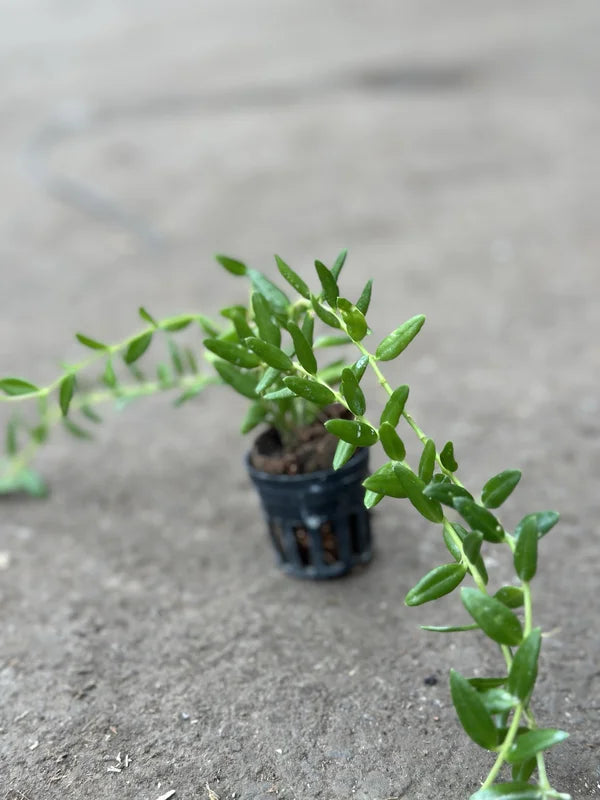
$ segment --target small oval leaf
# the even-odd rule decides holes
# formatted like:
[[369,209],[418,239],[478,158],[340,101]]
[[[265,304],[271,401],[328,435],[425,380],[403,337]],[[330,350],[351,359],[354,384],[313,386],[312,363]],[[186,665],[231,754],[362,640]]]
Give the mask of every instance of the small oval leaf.
[[274,256],[280,273],[285,280],[302,296],[307,299],[310,299],[310,291],[307,285],[302,278],[277,255]]
[[288,376],[284,378],[284,383],[294,394],[312,402],[320,406],[324,406],[328,405],[336,400],[335,395],[331,389],[323,384],[312,380],[295,376]]
[[367,281],[367,282],[360,296],[355,305],[361,311],[363,315],[366,315],[370,304],[372,289],[373,280],[371,279]]
[[409,386],[403,385],[393,391],[385,405],[380,419],[380,423],[389,422],[396,429],[408,398],[409,392]]
[[254,368],[262,364],[261,360],[258,356],[243,345],[218,339],[206,339],[202,342],[206,348],[221,358],[236,366],[247,368]]
[[516,538],[518,538],[521,530],[527,521],[532,517],[535,521],[538,532],[538,538],[540,538],[550,531],[555,526],[559,520],[560,516],[556,511],[543,511],[541,512],[536,512],[526,515],[519,523],[516,527],[514,534]]
[[468,736],[481,747],[490,750],[494,749],[497,743],[498,735],[492,719],[478,693],[464,677],[452,669],[450,675],[450,685],[452,700],[461,724]]
[[538,787],[532,785],[525,782],[517,781],[513,781],[494,784],[488,788],[482,789],[471,795],[470,800],[543,800],[545,796],[543,791]]
[[337,299],[339,294],[339,289],[336,280],[328,268],[320,261],[316,260],[314,265],[323,289],[323,295],[331,307],[335,308]]
[[153,336],[152,332],[148,331],[134,338],[129,344],[123,357],[126,364],[131,365],[143,355],[150,346]]
[[22,379],[11,377],[0,379],[0,391],[1,391],[10,396],[24,395],[38,392],[39,388],[33,384]]
[[364,414],[366,409],[366,402],[364,394],[359,384],[355,374],[351,368],[345,368],[342,373],[342,377],[340,389],[350,411],[354,414],[360,416]]
[[534,687],[537,677],[539,655],[541,644],[541,628],[535,628],[523,641],[514,655],[508,678],[507,690],[525,704],[527,704]]
[[75,390],[76,379],[74,374],[67,374],[61,382],[59,392],[59,403],[61,411],[64,417],[68,414],[69,407]]
[[333,460],[333,469],[336,470],[343,466],[354,454],[356,450],[355,446],[340,439],[337,444],[337,445]]
[[452,442],[448,441],[441,450],[440,457],[441,462],[444,468],[451,472],[455,472],[459,467],[454,455],[454,446]]
[[538,531],[535,519],[530,518],[522,526],[516,542],[514,553],[514,562],[515,570],[520,579],[525,582],[529,581],[535,576],[537,568]]
[[353,420],[334,419],[324,422],[325,426],[329,432],[337,436],[344,441],[357,446],[370,446],[374,444],[378,441],[378,432],[366,423]]
[[76,333],[76,339],[83,345],[90,349],[97,350],[104,350],[108,349],[108,346],[96,340],[86,336],[80,333]]
[[461,497],[473,500],[472,495],[462,486],[453,483],[448,479],[431,482],[424,488],[424,493],[429,497],[447,506],[454,507],[454,499]]
[[521,472],[517,470],[507,470],[500,473],[487,481],[483,488],[481,497],[483,505],[488,508],[497,508],[508,498],[519,482],[521,477]]
[[417,315],[408,320],[383,339],[377,348],[375,354],[377,359],[384,361],[391,360],[395,358],[404,351],[420,331],[425,321],[424,315]]
[[454,498],[453,503],[454,507],[472,528],[481,531],[485,540],[497,543],[504,541],[504,530],[494,515],[489,511],[468,498],[458,496]]
[[401,482],[403,488],[414,507],[428,520],[437,523],[442,522],[444,517],[441,505],[436,501],[432,500],[422,493],[426,484],[407,467],[400,463],[394,463],[394,470]]
[[524,602],[524,594],[522,588],[508,585],[507,585],[500,588],[494,595],[495,598],[511,609],[523,607]]
[[296,355],[299,362],[306,371],[313,375],[317,374],[318,365],[311,346],[300,329],[295,323],[289,322],[287,328],[292,338]]
[[249,337],[243,341],[250,349],[260,357],[264,363],[276,369],[283,371],[293,370],[293,364],[290,358],[278,347],[265,341],[256,337]]
[[473,588],[463,588],[460,593],[463,604],[468,612],[488,637],[500,644],[515,646],[521,643],[523,636],[521,622],[507,607],[498,600],[488,596]]
[[[323,307],[319,302],[317,298],[311,295],[311,304],[316,314],[321,320],[323,322],[329,326],[335,328],[340,328],[341,324],[334,314]],[[322,343],[319,344],[315,343],[315,346],[329,346]],[[345,337],[345,339],[349,339],[349,337]]]
[[436,448],[434,443],[430,438],[425,441],[419,464],[418,471],[419,476],[424,483],[428,484],[432,479],[435,466],[436,452]]
[[239,276],[247,274],[247,268],[244,263],[228,256],[217,254],[215,257],[218,263],[220,264],[228,271],[232,274]]
[[384,451],[389,458],[395,461],[403,461],[406,456],[406,451],[404,443],[395,430],[388,422],[384,422],[379,429],[379,435]]
[[535,729],[519,735],[507,755],[507,761],[510,763],[517,763],[533,757],[539,752],[549,749],[555,745],[560,743],[570,736],[565,731],[554,729]]
[[456,563],[450,563],[435,568],[428,573],[406,594],[404,602],[408,606],[417,606],[439,598],[453,591],[462,581],[466,573],[466,568]]
[[373,492],[382,496],[388,496],[396,498],[406,498],[407,495],[400,480],[394,470],[392,462],[388,462],[378,469],[363,482],[363,486],[369,491]]
[[247,372],[243,372],[233,365],[226,361],[220,360],[216,360],[212,363],[214,367],[223,381],[229,385],[242,395],[251,399],[257,399],[256,388],[258,380],[257,376],[253,373]]

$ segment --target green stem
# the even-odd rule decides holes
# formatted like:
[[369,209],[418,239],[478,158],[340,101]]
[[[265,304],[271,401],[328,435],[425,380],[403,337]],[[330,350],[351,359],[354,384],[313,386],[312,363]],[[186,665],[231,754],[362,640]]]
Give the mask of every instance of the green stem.
[[517,734],[521,715],[523,711],[523,707],[520,703],[516,708],[509,728],[496,760],[485,781],[482,786],[482,789],[489,788],[493,783],[506,760],[507,755],[513,744],[515,738]]

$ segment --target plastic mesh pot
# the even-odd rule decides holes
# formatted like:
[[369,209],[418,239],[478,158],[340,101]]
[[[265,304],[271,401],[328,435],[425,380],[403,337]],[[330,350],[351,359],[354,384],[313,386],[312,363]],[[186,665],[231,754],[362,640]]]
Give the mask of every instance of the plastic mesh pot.
[[279,566],[288,573],[297,577],[316,579],[334,578],[346,574],[356,565],[368,563],[372,555],[369,513],[364,506],[364,489],[361,484],[368,474],[369,449],[365,448],[358,451],[346,465],[337,471],[329,470],[294,476],[270,474],[254,469],[247,455],[246,463],[249,474],[259,494],[272,542],[276,552]]

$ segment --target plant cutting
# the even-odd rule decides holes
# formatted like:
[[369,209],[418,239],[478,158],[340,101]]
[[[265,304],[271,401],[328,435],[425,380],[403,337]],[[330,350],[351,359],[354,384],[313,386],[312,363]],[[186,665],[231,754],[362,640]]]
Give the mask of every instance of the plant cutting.
[[[356,303],[340,295],[338,279],[344,262],[341,257],[331,269],[317,261],[318,293],[312,293],[303,279],[279,258],[278,265],[282,277],[300,296],[292,303],[270,281],[263,285],[243,263],[229,259],[220,261],[231,273],[248,276],[269,310],[269,325],[239,310],[228,310],[234,326],[224,333],[207,329],[208,321],[199,315],[155,321],[142,309],[150,328],[113,347],[79,335],[80,342],[96,352],[90,363],[104,362],[104,383],[115,397],[130,398],[115,375],[113,362],[118,353],[132,366],[143,356],[156,332],[171,333],[195,320],[209,336],[203,343],[220,378],[238,390],[252,386],[252,406],[244,425],[267,419],[263,404],[278,403],[274,414],[305,415],[304,401],[310,402],[314,413],[333,404],[347,412],[325,420],[323,427],[337,438],[332,464],[341,475],[362,450],[380,444],[387,457],[386,463],[363,481],[365,506],[370,509],[386,497],[407,499],[425,520],[438,525],[449,555],[448,563],[435,566],[406,593],[405,604],[415,606],[435,601],[459,589],[467,618],[454,624],[423,626],[426,631],[439,634],[484,635],[498,646],[501,665],[492,677],[466,677],[456,670],[450,670],[450,693],[459,721],[469,737],[493,756],[488,776],[470,800],[569,800],[570,796],[550,786],[544,754],[567,737],[565,731],[537,725],[532,703],[542,642],[542,630],[535,625],[532,585],[538,570],[538,545],[559,519],[555,511],[529,512],[511,532],[505,528],[496,512],[516,489],[522,473],[510,468],[488,479],[479,493],[469,491],[458,477],[459,468],[452,441],[438,448],[408,411],[409,386],[394,386],[385,373],[386,363],[396,360],[417,336],[426,319],[416,315],[385,336],[373,349],[364,344],[370,332],[367,316],[371,291],[370,281]],[[78,385],[77,376],[90,362],[69,367],[52,385],[42,388],[21,379],[5,378],[0,383],[9,400],[37,399],[41,404],[39,425],[46,429],[57,415],[75,425],[71,418],[74,408],[85,412],[95,398]],[[328,372],[318,367],[317,356],[323,342],[312,335],[315,317],[329,327],[338,342],[351,343],[356,349],[356,359],[338,364]],[[515,582],[493,587],[483,558],[487,551],[502,547],[510,553],[515,572]],[[361,382],[367,369],[372,369],[387,401],[378,420],[371,417]],[[139,374],[138,395],[169,387],[173,370],[166,374],[164,368],[152,386]],[[402,427],[418,439],[419,461],[411,466],[402,435]],[[212,377],[201,376],[195,369],[180,398],[197,393]],[[21,428],[13,421],[8,433],[10,457],[19,458],[16,436]],[[58,411],[51,411],[47,400],[57,395]],[[27,429],[35,446],[44,438]]]

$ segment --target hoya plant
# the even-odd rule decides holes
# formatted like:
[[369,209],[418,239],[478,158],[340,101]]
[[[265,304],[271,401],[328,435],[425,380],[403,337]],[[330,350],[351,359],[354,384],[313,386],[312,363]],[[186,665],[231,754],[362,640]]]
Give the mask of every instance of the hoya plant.
[[[367,315],[371,293],[370,281],[356,303],[340,294],[338,279],[346,257],[343,252],[331,269],[316,261],[319,288],[313,294],[305,280],[278,258],[278,271],[295,293],[293,301],[270,280],[236,260],[220,256],[220,263],[231,273],[251,279],[252,293],[248,306],[229,306],[220,313],[230,324],[223,329],[199,313],[156,320],[143,308],[139,312],[148,327],[116,345],[108,345],[78,333],[79,342],[93,352],[87,360],[66,367],[59,379],[42,388],[19,378],[0,379],[5,401],[36,400],[39,407],[34,425],[14,416],[7,431],[8,466],[14,466],[3,487],[41,490],[41,483],[29,467],[29,458],[58,418],[77,436],[87,435],[76,414],[97,422],[96,404],[115,397],[120,403],[162,390],[178,388],[177,404],[194,396],[211,382],[224,382],[251,401],[241,429],[247,431],[263,421],[277,426],[283,435],[293,437],[295,428],[324,406],[335,401],[347,409],[352,418],[328,420],[324,426],[339,439],[333,467],[342,467],[360,447],[382,446],[388,461],[365,481],[365,504],[372,508],[385,497],[407,499],[425,520],[438,526],[449,554],[448,562],[434,567],[405,595],[408,607],[433,602],[458,589],[467,617],[452,625],[426,625],[423,630],[440,634],[483,635],[499,646],[499,666],[494,676],[470,678],[450,669],[450,694],[460,722],[467,735],[492,756],[489,774],[470,800],[569,800],[570,796],[553,788],[546,772],[545,753],[568,736],[563,730],[538,726],[532,705],[543,633],[534,621],[532,584],[538,570],[538,544],[559,520],[556,511],[529,512],[511,532],[503,526],[496,510],[510,497],[522,474],[511,468],[488,479],[479,492],[471,492],[461,483],[452,441],[438,448],[408,412],[409,386],[395,386],[384,371],[409,345],[424,325],[424,316],[410,318],[370,349],[365,343],[370,333]],[[488,575],[483,555],[494,548],[508,549],[515,571],[515,582],[497,587]],[[201,326],[205,356],[211,370],[200,370],[195,351],[175,343],[174,334],[193,323]],[[158,364],[155,378],[148,379],[138,363],[158,334],[165,337],[171,360]],[[361,382],[367,370],[372,370],[387,401],[378,420],[371,416]],[[342,343],[355,347],[354,359],[320,366],[321,348]],[[418,439],[419,463],[410,464],[403,438],[404,430]],[[100,388],[87,388],[79,374],[101,367]],[[115,366],[118,359],[133,376],[133,384],[120,378]],[[329,333],[315,338],[315,321],[329,329]]]

